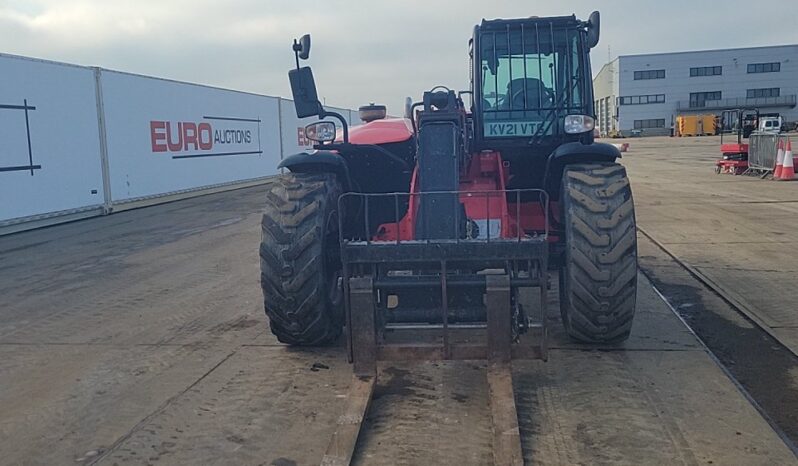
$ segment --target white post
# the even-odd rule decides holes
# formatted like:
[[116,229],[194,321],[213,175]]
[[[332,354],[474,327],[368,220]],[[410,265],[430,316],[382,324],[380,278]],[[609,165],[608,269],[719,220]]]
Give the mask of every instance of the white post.
[[98,126],[99,130],[100,158],[103,182],[103,190],[104,196],[103,213],[106,215],[113,211],[111,195],[110,177],[107,136],[105,121],[103,97],[101,79],[101,68],[97,67],[92,67],[94,73]]

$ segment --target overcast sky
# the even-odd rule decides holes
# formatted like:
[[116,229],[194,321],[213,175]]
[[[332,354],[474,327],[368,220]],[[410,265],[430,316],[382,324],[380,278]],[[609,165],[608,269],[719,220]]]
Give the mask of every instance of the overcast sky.
[[0,0],[0,52],[29,56],[150,75],[272,95],[290,97],[286,71],[293,66],[291,39],[309,31],[313,37],[311,60],[320,94],[327,104],[354,108],[370,101],[387,104],[392,114],[401,114],[405,95],[419,99],[423,90],[439,84],[460,89],[468,88],[467,41],[474,25],[483,19],[575,14],[585,20],[593,9],[602,11],[602,40],[592,53],[594,73],[611,57],[626,54],[798,43],[798,2],[779,0],[767,4],[744,0],[707,1],[671,0],[566,1],[550,0],[367,1],[167,0]]

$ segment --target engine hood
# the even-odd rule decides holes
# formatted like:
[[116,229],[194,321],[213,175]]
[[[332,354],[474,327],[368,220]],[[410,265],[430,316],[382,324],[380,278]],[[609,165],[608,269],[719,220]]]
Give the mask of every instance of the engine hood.
[[393,143],[405,141],[413,136],[413,128],[409,119],[401,118],[387,118],[372,121],[358,126],[351,127],[349,131],[349,141],[354,144],[380,144]]

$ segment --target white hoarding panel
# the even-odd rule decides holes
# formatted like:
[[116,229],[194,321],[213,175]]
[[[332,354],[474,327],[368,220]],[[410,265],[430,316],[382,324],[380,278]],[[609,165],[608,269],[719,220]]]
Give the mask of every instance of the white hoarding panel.
[[102,70],[101,82],[108,150],[111,196],[114,203],[275,175],[280,158],[278,98],[269,97],[110,71]]
[[94,73],[93,69],[0,54],[0,173],[0,225],[15,219],[102,206],[104,201]]
[[[304,127],[309,124],[314,122],[319,121],[318,117],[310,117],[301,119],[297,118],[293,101],[286,99],[280,99],[280,114],[282,134],[282,140],[283,158],[296,153],[308,150],[312,150],[313,142],[305,138],[304,131]],[[350,110],[333,107],[324,107],[328,111],[338,112],[352,125]],[[340,129],[340,123],[336,118],[328,117],[324,120],[334,121]]]

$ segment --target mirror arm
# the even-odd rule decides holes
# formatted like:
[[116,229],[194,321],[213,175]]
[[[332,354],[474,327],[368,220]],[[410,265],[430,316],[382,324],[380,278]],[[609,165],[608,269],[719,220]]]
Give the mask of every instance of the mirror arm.
[[348,124],[345,118],[340,114],[336,112],[326,111],[320,103],[319,105],[319,119],[323,119],[329,116],[337,119],[341,122],[343,131],[343,143],[349,143]]
[[300,53],[303,52],[303,43],[306,42],[304,39],[307,37],[307,42],[308,42],[307,47],[309,47],[309,36],[306,35],[299,41],[296,39],[293,40],[292,50],[293,50],[295,54],[295,58],[296,68],[299,69],[300,67]]
[[299,59],[299,50],[300,46],[299,42],[295,39],[294,38],[292,49],[293,50],[295,54],[296,68],[298,69],[300,68]]

